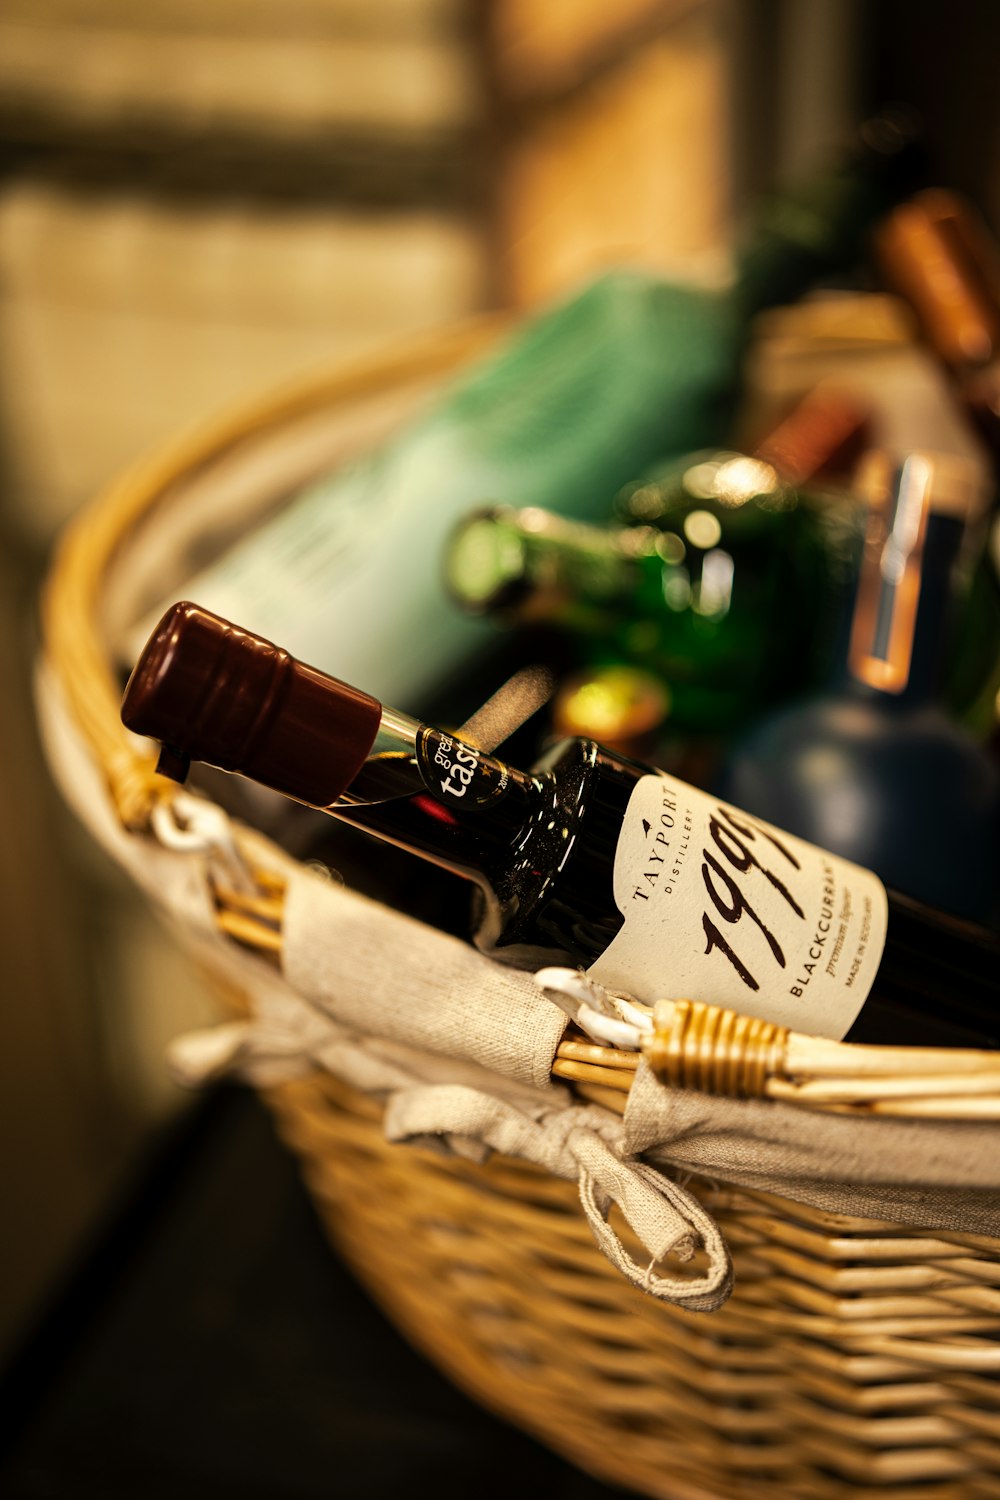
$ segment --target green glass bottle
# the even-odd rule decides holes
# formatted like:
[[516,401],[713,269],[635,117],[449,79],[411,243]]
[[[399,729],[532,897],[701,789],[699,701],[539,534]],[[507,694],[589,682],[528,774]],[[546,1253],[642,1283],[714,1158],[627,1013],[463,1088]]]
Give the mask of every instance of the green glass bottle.
[[495,507],[469,516],[454,532],[445,556],[445,578],[450,594],[464,610],[510,624],[546,623],[574,636],[590,662],[625,661],[653,671],[670,687],[673,726],[694,733],[726,733],[765,704],[823,678],[836,643],[836,620],[843,615],[864,531],[859,507],[844,497],[810,498],[780,481],[772,467],[745,455],[715,455],[663,479],[628,488],[622,500],[623,511],[650,517],[646,524],[605,528],[569,521],[537,508]]

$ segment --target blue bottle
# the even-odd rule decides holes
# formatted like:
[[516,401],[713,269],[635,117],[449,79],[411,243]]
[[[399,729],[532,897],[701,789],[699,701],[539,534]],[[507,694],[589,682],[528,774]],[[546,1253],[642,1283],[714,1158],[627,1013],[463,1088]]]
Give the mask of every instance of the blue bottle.
[[968,514],[976,494],[974,472],[954,455],[913,453],[900,463],[874,454],[865,462],[860,488],[872,509],[844,662],[837,685],[827,696],[790,706],[762,721],[734,751],[723,776],[723,794],[737,805],[875,871],[888,886],[944,911],[982,923],[995,924],[1000,913],[1000,769],[968,732],[949,720],[936,701],[949,644],[949,626]]

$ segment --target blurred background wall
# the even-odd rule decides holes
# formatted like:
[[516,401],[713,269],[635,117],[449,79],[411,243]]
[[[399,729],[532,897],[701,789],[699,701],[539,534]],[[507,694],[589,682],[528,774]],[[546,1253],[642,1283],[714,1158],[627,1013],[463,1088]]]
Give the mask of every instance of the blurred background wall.
[[5,0],[0,15],[0,811],[0,952],[4,957],[0,1023],[0,1176],[6,1212],[0,1348],[9,1348],[78,1252],[151,1134],[179,1105],[160,1058],[165,1039],[207,1013],[207,1001],[126,886],[63,813],[39,757],[30,700],[37,589],[59,527],[142,451],[244,397],[490,305],[530,306],[623,259],[687,275],[720,276],[733,227],[758,194],[802,169],[886,99],[908,100],[921,111],[941,179],[973,193],[995,223],[1000,215],[1000,176],[993,162],[1000,121],[988,62],[1000,37],[1000,6],[981,0],[618,0],[267,0]]

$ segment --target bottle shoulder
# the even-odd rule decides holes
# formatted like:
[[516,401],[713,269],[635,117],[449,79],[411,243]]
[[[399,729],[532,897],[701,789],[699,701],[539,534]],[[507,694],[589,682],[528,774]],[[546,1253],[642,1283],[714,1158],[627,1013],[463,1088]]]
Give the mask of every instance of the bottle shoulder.
[[476,940],[506,961],[526,965],[563,960],[584,965],[599,956],[621,926],[622,918],[614,899],[613,882],[614,854],[628,803],[637,781],[650,769],[615,755],[593,741],[577,739],[556,743],[534,767],[540,791],[536,813],[516,854],[494,886],[499,907],[492,934],[484,921]]

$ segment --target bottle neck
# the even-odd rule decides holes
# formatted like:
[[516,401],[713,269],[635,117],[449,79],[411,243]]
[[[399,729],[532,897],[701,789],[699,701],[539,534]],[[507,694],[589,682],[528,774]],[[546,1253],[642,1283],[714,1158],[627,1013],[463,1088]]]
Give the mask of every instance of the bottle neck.
[[568,520],[537,508],[521,510],[500,507],[468,519],[455,533],[445,565],[452,594],[465,610],[521,623],[539,622],[579,630],[601,629],[609,611],[630,606],[646,572],[660,573],[656,534],[647,528],[602,528]]
[[378,700],[290,656],[288,652],[186,600],[168,610],[138,660],[123,697],[123,720],[133,731],[159,740],[165,751],[160,769],[182,781],[192,760],[241,774],[307,805],[357,824],[488,886],[526,834],[545,802],[543,783],[449,735],[383,706]]
[[385,709],[368,757],[340,796],[324,809],[338,818],[360,826],[385,840],[416,853],[493,891],[496,881],[537,820],[545,803],[544,782],[476,749],[455,736],[430,727],[390,709]]

